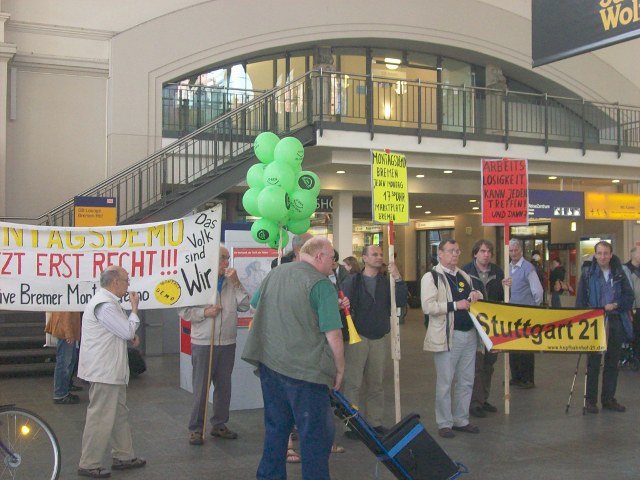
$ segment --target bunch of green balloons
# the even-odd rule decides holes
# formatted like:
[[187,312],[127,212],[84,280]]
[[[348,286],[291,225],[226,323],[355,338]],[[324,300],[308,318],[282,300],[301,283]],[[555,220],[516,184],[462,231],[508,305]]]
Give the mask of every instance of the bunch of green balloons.
[[250,188],[244,193],[242,201],[244,209],[251,215],[261,218],[252,225],[251,231],[253,239],[259,243],[264,243],[273,248],[285,247],[289,240],[288,232],[295,234],[305,233],[310,227],[310,217],[316,210],[317,197],[320,190],[320,182],[318,176],[310,171],[304,171],[301,166],[304,156],[304,147],[296,137],[286,137],[281,139],[273,132],[263,132],[257,136],[253,146],[254,152],[260,162],[252,166],[247,173],[246,180]]

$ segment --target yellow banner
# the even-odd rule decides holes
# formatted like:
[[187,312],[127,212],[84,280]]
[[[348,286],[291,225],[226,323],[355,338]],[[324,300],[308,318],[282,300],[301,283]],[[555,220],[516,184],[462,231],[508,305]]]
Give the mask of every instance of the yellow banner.
[[388,223],[392,221],[397,224],[409,224],[409,210],[408,189],[406,160],[405,155],[384,151],[372,151],[372,188],[373,192],[372,199],[373,221],[379,223]]
[[481,301],[471,305],[471,313],[475,316],[484,332],[493,344],[492,351],[518,351],[522,350],[560,352],[597,352],[606,350],[606,340],[604,320],[604,313],[602,309],[551,309],[510,304],[505,304]]
[[585,219],[590,220],[640,220],[640,195],[632,194],[595,192],[584,192],[585,212]]

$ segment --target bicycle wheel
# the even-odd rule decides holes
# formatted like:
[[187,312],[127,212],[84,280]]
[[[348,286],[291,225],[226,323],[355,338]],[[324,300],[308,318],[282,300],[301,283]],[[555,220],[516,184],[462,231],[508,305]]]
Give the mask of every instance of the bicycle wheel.
[[61,465],[61,455],[58,441],[53,431],[45,421],[35,414],[24,409],[13,406],[0,407],[0,480],[17,479],[49,479],[54,480],[58,478]]

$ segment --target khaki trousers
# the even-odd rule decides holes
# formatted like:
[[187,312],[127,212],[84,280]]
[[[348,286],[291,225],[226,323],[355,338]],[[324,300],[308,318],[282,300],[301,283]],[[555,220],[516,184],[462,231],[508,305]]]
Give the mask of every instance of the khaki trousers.
[[102,460],[110,443],[112,448],[112,458],[123,460],[129,460],[135,458],[132,443],[132,438],[128,420],[129,411],[126,405],[126,385],[118,385],[99,383],[91,383],[89,394],[89,404],[87,411],[85,426],[82,441],[82,450],[79,467],[85,469],[94,469],[102,466]]

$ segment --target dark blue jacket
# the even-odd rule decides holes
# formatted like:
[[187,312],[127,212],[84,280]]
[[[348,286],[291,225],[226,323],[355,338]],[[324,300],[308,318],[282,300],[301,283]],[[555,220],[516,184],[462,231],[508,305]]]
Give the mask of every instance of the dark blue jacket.
[[[605,305],[599,305],[600,291],[602,272],[595,258],[590,261],[585,261],[582,267],[582,271],[577,293],[576,302],[576,307],[583,308],[603,308]],[[614,295],[614,301],[618,306],[616,312],[620,314],[632,308],[634,301],[634,293],[622,268],[619,258],[613,254],[609,267],[613,277]]]

